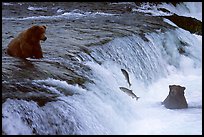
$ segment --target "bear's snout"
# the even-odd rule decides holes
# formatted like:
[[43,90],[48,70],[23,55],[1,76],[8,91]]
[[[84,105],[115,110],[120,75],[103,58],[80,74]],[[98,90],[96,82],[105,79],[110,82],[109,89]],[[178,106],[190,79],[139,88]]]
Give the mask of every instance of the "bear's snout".
[[45,37],[41,40],[46,41],[47,37]]

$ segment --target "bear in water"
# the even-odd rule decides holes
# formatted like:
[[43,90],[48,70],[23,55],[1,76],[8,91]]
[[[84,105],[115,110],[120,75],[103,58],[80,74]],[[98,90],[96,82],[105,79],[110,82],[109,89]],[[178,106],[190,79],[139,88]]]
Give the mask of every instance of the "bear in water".
[[169,109],[177,109],[188,108],[188,105],[184,95],[184,91],[186,88],[179,85],[169,85],[169,94],[166,99],[161,103],[164,104],[165,107]]

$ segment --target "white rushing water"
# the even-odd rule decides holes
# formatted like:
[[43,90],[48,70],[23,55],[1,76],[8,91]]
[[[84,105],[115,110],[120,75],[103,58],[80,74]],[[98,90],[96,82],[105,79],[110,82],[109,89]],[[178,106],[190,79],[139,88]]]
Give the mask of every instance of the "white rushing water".
[[[63,12],[64,10],[59,9],[55,12],[57,13],[61,13],[56,15],[56,14],[49,16],[38,16],[22,17],[16,18],[12,17],[6,18],[8,17],[2,17],[3,20],[41,20],[41,19],[45,20],[49,20],[64,19],[77,19],[85,17],[89,17],[104,16],[114,16],[118,14],[105,13],[103,12],[86,12],[76,9],[72,11],[68,12]],[[33,11],[40,10],[45,10],[46,12],[47,8],[46,7],[42,8],[43,7],[28,7],[29,10]]]
[[171,12],[181,16],[185,16],[195,18],[201,21],[202,21],[202,2],[184,2],[179,4],[178,4],[175,6],[171,5],[173,4],[168,4],[164,3],[158,6],[161,8],[164,8],[169,10]]
[[[119,90],[119,86],[129,87],[120,70],[121,66],[113,62],[106,61],[102,66],[97,65],[93,63],[88,63],[94,71],[96,78],[94,79],[96,83],[96,87],[91,87],[92,91],[94,88],[96,93],[104,95],[103,101],[112,104],[113,109],[117,112],[117,115],[111,117],[120,117],[119,123],[117,120],[110,122],[115,124],[114,128],[118,130],[116,133],[131,134],[202,134],[202,90],[201,49],[202,43],[199,38],[183,30],[177,30],[175,34],[171,32],[164,35],[164,37],[158,36],[154,34],[147,36],[151,41],[153,45],[146,44],[142,46],[156,46],[159,48],[162,42],[166,41],[166,46],[168,46],[167,52],[158,58],[163,58],[163,62],[156,59],[160,63],[164,63],[163,65],[166,65],[166,68],[160,68],[159,72],[146,68],[141,68],[141,71],[145,71],[145,73],[155,73],[149,76],[151,77],[162,74],[162,69],[167,69],[168,72],[165,77],[160,78],[147,85],[146,78],[144,83],[136,78],[140,71],[130,73],[130,80],[132,84],[131,88],[136,95],[141,98],[137,101],[128,96]],[[186,87],[185,94],[189,107],[189,109],[177,110],[169,110],[161,106],[161,102],[165,99],[169,91],[169,85],[181,85]],[[137,55],[131,54],[128,49],[128,43],[125,47],[124,51],[116,41],[115,44],[120,51],[114,51],[114,54],[130,54],[128,59],[123,55],[115,62],[123,62],[122,66],[125,66],[130,69],[136,69],[135,67],[137,60]],[[178,39],[189,44],[189,55],[187,56],[178,54],[176,46],[178,46]],[[102,50],[98,51],[102,54],[109,54],[108,51],[113,52],[108,49],[106,51]],[[153,58],[146,64],[154,66],[154,55]],[[161,53],[164,50],[160,47]],[[154,54],[149,53],[148,54],[152,55]],[[165,63],[166,60],[169,63]],[[149,74],[143,74],[147,76]],[[106,110],[105,113],[109,113]],[[121,118],[123,121],[121,124]],[[136,59],[132,60],[129,59]]]
[[[178,28],[177,30],[159,34],[153,33],[145,36],[150,40],[147,42],[139,42],[139,46],[146,46],[143,50],[144,54],[140,56],[147,58],[150,54],[152,59],[144,60],[151,68],[135,68],[135,61],[137,61],[137,52],[132,53],[127,48],[139,49],[136,45],[132,47],[132,43],[126,39],[116,39],[107,47],[110,47],[109,52],[104,50],[103,56],[99,55],[97,56],[105,58],[101,65],[91,61],[85,62],[92,70],[93,74],[90,78],[94,80],[94,84],[90,84],[86,85],[88,89],[83,89],[77,85],[76,86],[70,85],[63,81],[51,79],[32,81],[39,83],[45,83],[52,93],[62,94],[57,90],[56,86],[78,94],[71,96],[61,96],[57,102],[50,102],[41,108],[34,102],[29,102],[21,100],[7,100],[3,105],[3,128],[6,133],[11,134],[32,134],[31,128],[25,123],[25,119],[31,119],[33,128],[40,134],[202,134],[202,83],[201,58],[202,40],[198,37]],[[186,86],[185,94],[189,107],[188,109],[174,110],[167,109],[160,103],[167,97],[169,90],[168,86],[173,84]],[[129,88],[126,80],[120,70],[121,68],[125,68],[129,70],[130,80],[132,86],[130,87],[136,95],[140,97],[137,102],[118,88],[122,86]],[[110,49],[114,49],[115,45],[120,47],[120,54],[124,54],[124,56],[116,56],[112,54],[116,60],[108,59],[108,54],[113,53]],[[183,41],[186,45],[186,55],[177,54],[176,47],[180,44],[178,40]],[[165,65],[165,67],[160,68],[159,72],[150,70],[159,66]],[[122,48],[117,42],[125,41],[126,45]],[[148,77],[152,77],[151,83],[146,81]],[[141,78],[136,76],[144,70],[144,74],[140,74]],[[135,35],[129,39],[139,39]],[[152,52],[146,52],[151,47]],[[131,71],[135,69],[142,69],[138,71]],[[160,72],[162,73],[160,77],[157,76]],[[162,46],[166,47],[165,51]],[[130,65],[128,61],[132,61]],[[128,50],[123,50],[124,47]],[[132,54],[134,55],[128,56],[126,56]]]
[[[141,6],[134,9],[133,10],[133,11],[137,11],[146,13],[150,13],[154,16],[165,16],[172,15],[174,13],[181,16],[185,16],[195,18],[201,21],[202,21],[202,2],[184,2],[178,3],[175,7],[173,4],[169,3],[168,4],[164,2],[165,3],[163,3],[156,5],[150,5],[150,3],[145,3],[141,5]],[[160,8],[167,9],[169,12],[170,13],[162,11],[161,12]]]

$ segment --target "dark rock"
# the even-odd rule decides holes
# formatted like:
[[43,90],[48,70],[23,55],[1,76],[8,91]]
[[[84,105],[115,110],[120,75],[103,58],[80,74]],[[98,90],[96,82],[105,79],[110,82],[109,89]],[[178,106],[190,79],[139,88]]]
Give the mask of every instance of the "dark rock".
[[169,109],[177,109],[188,108],[188,105],[184,95],[184,91],[186,88],[179,85],[169,85],[169,90],[170,88],[169,94],[166,99],[161,103],[164,104],[165,107]]
[[164,8],[160,8],[158,9],[164,12],[169,13],[170,13],[170,11]]
[[180,54],[184,54],[185,52],[184,48],[183,47],[179,47],[178,50]]
[[179,4],[182,2],[167,2],[169,5],[169,3],[175,6],[176,8],[177,4]]
[[170,16],[163,16],[163,17],[168,19],[178,26],[179,27],[184,29],[192,33],[199,34],[197,35],[202,35],[202,22],[194,18],[182,16],[179,16],[175,14],[174,14]]

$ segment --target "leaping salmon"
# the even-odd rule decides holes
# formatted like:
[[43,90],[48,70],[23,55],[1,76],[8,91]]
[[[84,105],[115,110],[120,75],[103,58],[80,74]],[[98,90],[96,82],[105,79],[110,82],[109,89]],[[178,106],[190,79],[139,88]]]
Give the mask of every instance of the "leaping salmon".
[[125,69],[121,69],[121,70],[127,81],[129,85],[130,87],[131,85],[128,73]]
[[133,98],[136,98],[137,101],[140,97],[136,96],[132,91],[133,90],[130,90],[124,87],[119,87],[121,90]]

